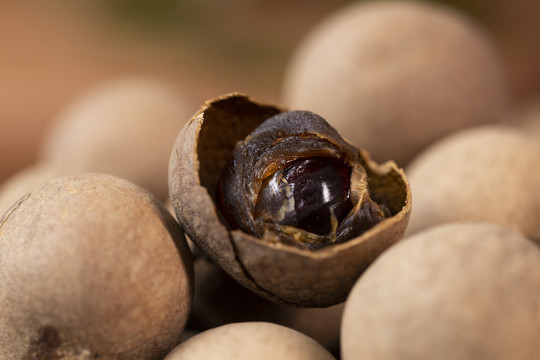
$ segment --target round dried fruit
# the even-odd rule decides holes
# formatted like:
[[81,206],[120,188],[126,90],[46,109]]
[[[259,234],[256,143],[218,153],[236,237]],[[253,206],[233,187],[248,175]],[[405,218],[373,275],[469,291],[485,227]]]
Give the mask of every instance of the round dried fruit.
[[61,165],[65,173],[70,174],[81,172],[96,172],[112,174],[129,180],[149,190],[161,200],[165,200],[168,191],[167,180],[168,156],[176,134],[193,113],[190,102],[185,94],[177,87],[158,79],[143,77],[128,77],[111,80],[89,90],[83,94],[65,110],[45,135],[40,152],[40,160]]
[[9,210],[0,222],[0,342],[0,359],[161,359],[178,343],[188,317],[193,293],[193,272],[191,255],[179,225],[152,195],[130,182],[108,175],[84,174],[54,179],[23,198]]
[[540,299],[537,294],[540,283],[540,252],[537,246],[521,234],[498,225],[483,223],[449,223],[436,226],[409,237],[384,253],[358,280],[345,303],[341,332],[341,354],[343,360],[372,359],[460,359],[464,360],[505,359],[535,359],[539,351],[538,336],[540,329]]
[[335,359],[330,353],[314,340],[299,332],[283,326],[265,322],[243,322],[239,323],[232,323],[211,329],[196,335],[179,345],[168,356],[164,360],[189,360],[194,359],[217,360],[244,360],[251,359],[268,360],[272,359],[293,360],[331,360]]
[[406,171],[415,195],[415,207],[406,233],[411,234],[441,223],[457,221],[483,221],[501,224],[520,232],[540,242],[540,224],[537,217],[540,212],[540,173],[537,166],[540,153],[540,147],[537,140],[513,128],[502,126],[487,125],[462,130],[446,137],[433,144],[412,161]]
[[497,121],[507,111],[510,101],[504,72],[498,54],[487,33],[472,18],[450,7],[430,1],[354,1],[326,17],[311,30],[298,46],[290,60],[285,73],[282,99],[287,106],[315,111],[324,117],[355,145],[368,149],[375,160],[382,161],[390,159],[403,166],[428,145],[445,135],[466,127]]

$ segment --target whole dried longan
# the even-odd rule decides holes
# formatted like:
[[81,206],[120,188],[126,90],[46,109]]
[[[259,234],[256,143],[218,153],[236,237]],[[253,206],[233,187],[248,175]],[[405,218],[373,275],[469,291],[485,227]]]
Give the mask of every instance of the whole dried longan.
[[343,360],[368,359],[372,360],[419,359],[502,360],[506,359],[527,360],[536,358],[540,349],[538,334],[540,330],[540,298],[537,293],[540,286],[540,251],[536,245],[521,234],[500,226],[486,223],[451,223],[432,228],[407,238],[381,255],[375,262],[358,280],[348,297],[343,314],[341,340]]
[[0,223],[0,345],[0,358],[5,360],[42,359],[160,359],[178,343],[190,310],[193,288],[191,255],[179,225],[152,195],[130,182],[109,175],[85,174],[54,179],[23,198],[8,211]]
[[513,128],[502,126],[486,125],[462,130],[443,138],[426,149],[412,161],[406,171],[410,182],[414,200],[414,206],[406,233],[411,234],[441,223],[457,221],[483,221],[501,224],[518,231],[536,240],[540,240],[540,223],[537,218],[540,211],[540,172],[537,165],[540,154],[540,146],[536,140]]
[[189,360],[194,359],[217,360],[249,360],[253,359],[264,360],[278,359],[287,360],[331,360],[335,358],[318,343],[302,333],[283,326],[265,322],[241,322],[220,326],[203,332],[192,337],[175,348],[165,359],[170,360]]
[[94,172],[107,173],[127,179],[149,190],[161,200],[165,200],[168,192],[167,185],[168,159],[177,134],[191,116],[193,110],[186,95],[177,87],[157,79],[142,77],[126,77],[112,80],[101,84],[81,95],[73,103],[68,106],[49,130],[43,140],[40,153],[41,160],[61,164],[69,173],[84,172]]
[[435,140],[456,130],[473,125],[495,122],[507,108],[508,93],[500,60],[490,40],[482,28],[471,19],[450,7],[426,2],[406,1],[373,1],[353,3],[328,16],[305,37],[292,57],[286,71],[283,90],[283,102],[289,108],[311,110],[321,115],[353,144],[367,150],[376,161],[394,160],[399,166],[405,166],[412,157]]

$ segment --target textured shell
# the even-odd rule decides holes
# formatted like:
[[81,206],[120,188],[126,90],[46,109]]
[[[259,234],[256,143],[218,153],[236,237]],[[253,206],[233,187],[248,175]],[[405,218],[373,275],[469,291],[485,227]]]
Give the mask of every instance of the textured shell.
[[23,198],[9,210],[0,222],[0,339],[0,359],[7,360],[52,358],[79,359],[95,358],[106,359],[160,359],[178,343],[189,314],[193,291],[193,272],[191,256],[179,225],[152,195],[130,182],[109,175],[85,174],[54,179]]
[[273,115],[284,110],[274,105],[261,103],[239,94],[231,94],[208,101],[183,129],[179,135],[170,159],[169,178],[170,198],[178,219],[188,235],[209,257],[240,283],[268,299],[297,306],[329,306],[344,300],[355,280],[370,263],[385,249],[403,237],[408,222],[411,205],[411,197],[408,184],[403,173],[392,161],[379,166],[371,161],[366,153],[361,152],[372,177],[384,176],[386,180],[381,189],[395,200],[394,205],[399,208],[397,214],[380,223],[359,237],[315,252],[296,248],[283,244],[271,244],[237,230],[232,231],[220,216],[214,200],[214,192],[221,170],[228,159],[236,142],[243,139],[262,122]]
[[540,223],[538,219],[540,212],[540,172],[538,166],[540,148],[537,141],[512,128],[502,126],[486,125],[457,132],[443,139],[429,147],[414,160],[406,170],[415,198],[415,204],[407,231],[408,234],[442,223],[457,221],[483,221],[501,224],[518,231],[536,240],[540,240]]
[[407,238],[381,255],[359,279],[353,288],[345,304],[341,332],[343,360],[369,359],[376,360],[410,359],[521,360],[537,358],[540,347],[538,336],[540,329],[540,298],[537,293],[540,286],[540,252],[537,246],[521,234],[497,225],[481,223],[452,223],[434,227]]

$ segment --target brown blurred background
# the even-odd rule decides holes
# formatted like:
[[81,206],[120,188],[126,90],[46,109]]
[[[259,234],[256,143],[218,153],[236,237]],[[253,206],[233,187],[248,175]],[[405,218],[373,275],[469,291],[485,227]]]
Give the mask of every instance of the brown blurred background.
[[[47,127],[67,105],[86,89],[103,81],[126,75],[151,75],[176,84],[182,88],[194,105],[193,112],[206,99],[232,91],[241,91],[264,100],[279,101],[281,80],[288,60],[299,41],[321,19],[351,0],[178,0],[144,1],[140,0],[92,1],[53,1],[23,0],[15,2],[1,2],[0,14],[0,181],[35,161],[41,138]],[[540,2],[533,0],[506,1],[502,0],[458,0],[451,3],[480,21],[496,41],[508,72],[509,83],[518,102],[533,96],[540,91],[540,42],[537,38],[540,28],[537,16],[540,12]]]

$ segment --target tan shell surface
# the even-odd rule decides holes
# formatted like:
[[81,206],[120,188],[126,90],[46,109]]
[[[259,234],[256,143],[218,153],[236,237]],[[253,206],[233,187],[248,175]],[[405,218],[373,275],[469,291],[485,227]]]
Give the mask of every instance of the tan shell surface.
[[192,115],[195,110],[180,89],[167,83],[148,77],[126,77],[115,79],[102,83],[89,91],[80,95],[71,105],[66,108],[46,134],[42,144],[40,154],[42,160],[56,162],[65,167],[70,173],[79,172],[93,172],[108,173],[130,180],[152,192],[161,200],[165,200],[168,193],[167,180],[168,159],[177,134]]
[[342,324],[342,360],[368,359],[377,360],[441,359],[482,360],[514,359],[518,360],[535,359],[540,349],[537,336],[540,331],[540,298],[537,293],[540,286],[540,251],[536,245],[521,234],[497,225],[482,223],[454,223],[437,226],[407,238],[383,254],[358,280],[346,301]]
[[[271,244],[240,231],[231,231],[219,214],[214,201],[214,191],[220,172],[231,153],[236,142],[242,139],[260,123],[281,110],[274,106],[259,103],[239,94],[232,94],[207,102],[179,135],[171,159],[169,173],[170,197],[178,218],[190,238],[217,264],[244,286],[271,300],[298,306],[329,306],[344,300],[354,281],[367,266],[386,248],[403,237],[410,213],[411,199],[408,184],[402,171],[391,162],[378,166],[368,158],[364,159],[373,175],[388,175],[388,183],[398,189],[397,197],[403,200],[399,211],[393,216],[380,223],[359,237],[342,244],[332,246],[316,251],[304,250],[278,243]],[[392,191],[390,186],[383,191]]]
[[0,308],[0,358],[7,360],[38,358],[46,353],[61,358],[145,359],[160,359],[178,343],[189,313],[192,299],[193,273],[191,256],[181,229],[169,213],[148,193],[130,182],[109,175],[86,174],[54,179],[27,196],[11,208],[0,223]]
[[323,19],[298,46],[290,61],[285,74],[282,101],[291,108],[311,110],[321,115],[351,142],[358,147],[368,150],[376,161],[394,160],[402,167],[416,154],[438,138],[464,127],[497,121],[509,104],[508,93],[501,64],[492,44],[482,29],[469,18],[444,5],[415,1],[379,1],[375,2],[354,2]]
[[540,146],[537,141],[514,129],[502,126],[487,125],[460,131],[445,138],[428,148],[413,161],[407,169],[407,173],[414,196],[414,205],[407,233],[410,234],[440,223],[456,221],[483,221],[497,223],[521,232],[534,239],[540,239],[540,172],[538,166],[538,159],[540,155]]
[[217,360],[250,360],[254,359],[267,360],[281,359],[286,360],[331,360],[335,359],[331,354],[315,341],[301,333],[283,326],[264,322],[244,322],[224,325],[204,332],[194,336],[178,346],[167,356],[164,360],[190,360],[194,359]]

